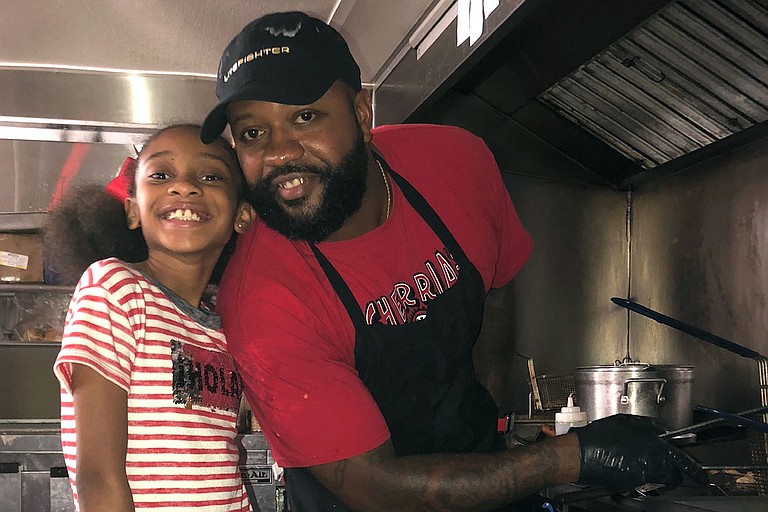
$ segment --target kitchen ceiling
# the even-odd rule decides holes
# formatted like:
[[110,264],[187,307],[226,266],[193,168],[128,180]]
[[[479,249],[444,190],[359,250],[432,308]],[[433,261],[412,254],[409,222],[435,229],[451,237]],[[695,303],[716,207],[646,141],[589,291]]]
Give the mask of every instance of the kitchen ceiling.
[[138,144],[158,126],[182,122],[199,122],[215,103],[215,76],[221,51],[246,24],[260,15],[275,11],[302,10],[328,22],[344,35],[360,66],[363,82],[371,84],[421,20],[439,0],[254,0],[4,0],[0,2],[0,125],[0,172],[8,186],[0,189],[0,227],[17,230],[38,229],[41,216],[69,186],[84,182],[107,182],[116,172],[126,155],[134,154],[134,144]]
[[215,76],[221,51],[245,24],[265,13],[288,10],[301,10],[327,21],[344,35],[360,65],[363,81],[371,82],[419,19],[435,1],[431,0],[382,1],[378,0],[139,0],[3,0],[0,11],[0,66],[26,64],[191,74]]

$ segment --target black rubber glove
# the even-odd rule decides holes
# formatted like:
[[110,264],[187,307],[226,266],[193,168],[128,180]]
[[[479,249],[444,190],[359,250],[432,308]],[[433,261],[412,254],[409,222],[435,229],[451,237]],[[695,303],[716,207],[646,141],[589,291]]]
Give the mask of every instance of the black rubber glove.
[[707,475],[698,463],[685,452],[658,437],[664,430],[651,418],[640,416],[621,414],[597,420],[584,427],[570,429],[577,435],[580,445],[580,471],[579,484],[599,486],[620,492],[628,491],[646,483],[656,483],[676,486],[680,485],[699,486],[708,484]]

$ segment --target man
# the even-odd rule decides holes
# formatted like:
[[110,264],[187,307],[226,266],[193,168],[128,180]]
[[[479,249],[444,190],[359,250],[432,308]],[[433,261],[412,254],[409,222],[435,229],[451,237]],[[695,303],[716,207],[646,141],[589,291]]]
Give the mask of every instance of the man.
[[547,486],[575,481],[625,490],[648,481],[678,483],[684,476],[703,482],[703,473],[694,461],[661,440],[647,418],[617,416],[526,448],[505,449],[496,436],[497,406],[475,377],[470,355],[480,328],[485,294],[510,283],[533,247],[517,217],[490,152],[479,139],[458,128],[433,126],[388,126],[372,130],[371,98],[361,87],[359,69],[340,35],[326,24],[302,13],[269,14],[247,25],[224,51],[218,72],[217,95],[221,103],[207,116],[200,137],[211,141],[229,122],[238,156],[253,193],[252,202],[263,222],[241,239],[222,282],[218,300],[231,351],[240,368],[249,401],[278,462],[284,469],[290,510],[489,510],[502,507]]

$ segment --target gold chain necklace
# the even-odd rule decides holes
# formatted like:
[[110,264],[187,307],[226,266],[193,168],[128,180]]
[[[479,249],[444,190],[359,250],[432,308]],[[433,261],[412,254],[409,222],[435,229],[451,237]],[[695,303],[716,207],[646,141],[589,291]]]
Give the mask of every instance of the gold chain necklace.
[[385,184],[387,195],[387,204],[385,220],[389,218],[391,206],[391,193],[390,186],[380,161],[376,160],[380,170],[383,179]]

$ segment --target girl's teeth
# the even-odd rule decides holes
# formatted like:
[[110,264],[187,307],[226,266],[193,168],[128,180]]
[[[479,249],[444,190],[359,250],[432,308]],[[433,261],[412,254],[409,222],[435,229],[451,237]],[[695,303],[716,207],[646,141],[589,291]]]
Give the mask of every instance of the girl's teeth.
[[189,209],[178,209],[168,214],[168,220],[172,220],[176,219],[184,221],[201,221],[199,215],[193,212]]

